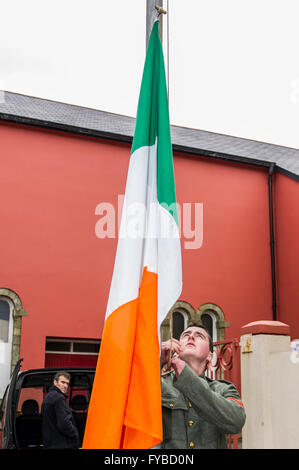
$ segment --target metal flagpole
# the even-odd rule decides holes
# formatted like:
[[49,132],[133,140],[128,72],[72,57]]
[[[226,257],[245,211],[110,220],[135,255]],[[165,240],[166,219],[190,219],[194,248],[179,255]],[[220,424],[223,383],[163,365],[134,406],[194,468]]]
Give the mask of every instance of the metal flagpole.
[[[163,9],[163,0],[147,0],[146,5],[146,49],[148,44],[148,43],[153,24],[154,22],[157,18],[158,10],[156,7],[161,8],[160,13],[167,13]],[[163,34],[162,21],[159,21],[159,33],[161,41],[162,43],[163,38]]]
[[[163,0],[147,0],[146,5],[146,48],[147,48],[150,35],[154,21],[157,19],[158,15],[165,14],[167,13],[163,8]],[[169,328],[170,340],[172,340],[173,334],[173,318],[171,310],[169,321]],[[159,22],[159,33],[162,45],[163,45],[163,34],[162,19]],[[169,78],[169,60],[167,57],[167,82],[168,94],[169,92],[169,82],[168,84]],[[170,355],[167,367],[168,371],[170,367],[171,353]],[[167,36],[169,33],[169,27],[167,30]],[[168,43],[167,45],[167,55],[168,53]]]

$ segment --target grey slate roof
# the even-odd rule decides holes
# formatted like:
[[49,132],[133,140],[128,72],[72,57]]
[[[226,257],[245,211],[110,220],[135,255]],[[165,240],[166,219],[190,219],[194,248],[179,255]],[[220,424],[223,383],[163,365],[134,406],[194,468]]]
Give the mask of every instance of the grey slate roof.
[[[91,136],[131,142],[135,127],[135,118],[78,106],[3,91],[0,95],[0,120],[26,124],[82,134]],[[268,167],[274,164],[278,170],[299,181],[299,150],[271,144],[210,132],[176,126],[171,126],[171,133],[173,149],[201,156],[240,162]]]

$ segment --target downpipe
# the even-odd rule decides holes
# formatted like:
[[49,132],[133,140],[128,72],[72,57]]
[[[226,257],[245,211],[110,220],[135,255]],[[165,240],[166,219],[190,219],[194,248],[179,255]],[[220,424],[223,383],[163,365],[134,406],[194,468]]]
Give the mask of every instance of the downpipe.
[[276,272],[275,249],[274,226],[273,196],[273,174],[275,169],[275,165],[276,164],[272,163],[269,169],[268,178],[269,202],[269,206],[270,238],[271,260],[271,266],[272,288],[272,311],[273,321],[277,321],[277,303],[276,280]]

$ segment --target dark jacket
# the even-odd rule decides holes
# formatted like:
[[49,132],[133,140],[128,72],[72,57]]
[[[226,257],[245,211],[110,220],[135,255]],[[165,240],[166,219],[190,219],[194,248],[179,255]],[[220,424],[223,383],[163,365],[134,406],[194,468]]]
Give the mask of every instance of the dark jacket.
[[54,385],[50,387],[49,391],[42,404],[43,438],[43,443],[46,448],[79,448],[79,440],[78,433],[72,413],[66,400],[66,396]]
[[245,420],[245,411],[239,395],[233,384],[224,380],[211,380],[204,375],[198,376],[186,365],[177,380],[174,373],[162,379],[163,430],[163,441],[161,447],[165,449],[183,449],[187,448],[202,449],[208,448],[215,449],[227,447],[225,434],[237,434],[243,427]]

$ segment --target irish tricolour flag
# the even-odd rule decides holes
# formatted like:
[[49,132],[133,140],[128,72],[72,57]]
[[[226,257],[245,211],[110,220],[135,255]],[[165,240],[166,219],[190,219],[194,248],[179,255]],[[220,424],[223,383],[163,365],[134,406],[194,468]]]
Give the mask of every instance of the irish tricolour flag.
[[162,441],[162,422],[160,376],[160,324],[180,295],[182,286],[181,273],[181,254],[176,203],[166,84],[163,54],[158,31],[158,22],[154,22],[148,46],[139,100],[135,132],[132,147],[116,256],[101,345],[89,409],[84,439],[83,448],[108,449],[127,449],[150,448]]

